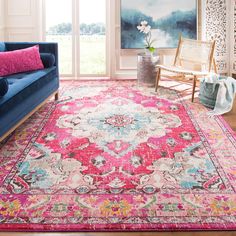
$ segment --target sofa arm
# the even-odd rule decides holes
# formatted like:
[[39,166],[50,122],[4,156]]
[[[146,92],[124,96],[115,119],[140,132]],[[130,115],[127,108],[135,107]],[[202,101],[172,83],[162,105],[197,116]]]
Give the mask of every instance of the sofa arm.
[[14,50],[23,49],[29,47],[36,46],[34,45],[39,45],[39,52],[42,53],[50,53],[54,54],[55,58],[55,65],[57,68],[57,72],[59,77],[58,67],[59,69],[58,62],[58,44],[53,42],[5,42],[6,51],[10,51]]

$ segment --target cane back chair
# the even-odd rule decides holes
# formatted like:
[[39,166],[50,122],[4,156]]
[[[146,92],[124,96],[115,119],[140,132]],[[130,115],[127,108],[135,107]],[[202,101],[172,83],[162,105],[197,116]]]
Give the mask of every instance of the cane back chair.
[[161,76],[161,71],[163,70],[171,72],[177,74],[181,75],[182,77],[189,76],[193,77],[192,100],[193,103],[194,99],[194,95],[196,86],[197,78],[207,76],[211,73],[212,69],[217,74],[216,63],[215,65],[214,55],[215,41],[209,42],[211,41],[203,41],[184,38],[180,36],[178,45],[173,66],[156,65],[157,71],[155,91],[157,91],[158,86]]

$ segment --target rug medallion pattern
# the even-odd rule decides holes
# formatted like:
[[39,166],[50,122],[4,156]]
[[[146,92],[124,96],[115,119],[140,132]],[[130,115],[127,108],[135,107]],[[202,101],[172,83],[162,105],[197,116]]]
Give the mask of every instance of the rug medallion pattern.
[[22,125],[8,140],[1,144],[0,157],[0,229],[5,230],[11,229],[76,231],[89,230],[138,230],[230,229],[236,229],[236,161],[235,157],[236,148],[235,135],[221,117],[209,118],[206,109],[199,104],[185,101],[173,90],[162,88],[156,93],[150,88],[137,87],[134,82],[102,82],[63,82],[60,94],[60,100],[56,103],[52,101],[48,103]]

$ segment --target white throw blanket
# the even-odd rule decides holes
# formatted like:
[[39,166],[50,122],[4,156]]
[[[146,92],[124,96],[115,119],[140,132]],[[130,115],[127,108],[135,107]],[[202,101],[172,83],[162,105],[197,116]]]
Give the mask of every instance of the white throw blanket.
[[228,112],[232,109],[235,96],[236,92],[236,81],[234,78],[230,77],[223,77],[223,78],[216,74],[212,74],[211,76],[203,79],[201,80],[209,83],[218,84],[219,84],[219,87],[216,99],[216,103],[214,109],[214,110],[209,112],[209,115],[220,115]]

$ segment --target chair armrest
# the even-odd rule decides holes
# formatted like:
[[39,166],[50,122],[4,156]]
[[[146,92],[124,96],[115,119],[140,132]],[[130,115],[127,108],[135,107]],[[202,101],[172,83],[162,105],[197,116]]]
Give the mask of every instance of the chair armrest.
[[54,54],[55,58],[55,65],[57,68],[57,74],[59,77],[59,73],[58,68],[59,68],[58,63],[58,44],[53,42],[5,42],[6,51],[10,51],[14,50],[23,49],[29,47],[36,46],[34,45],[39,45],[39,52],[42,53],[50,53]]

